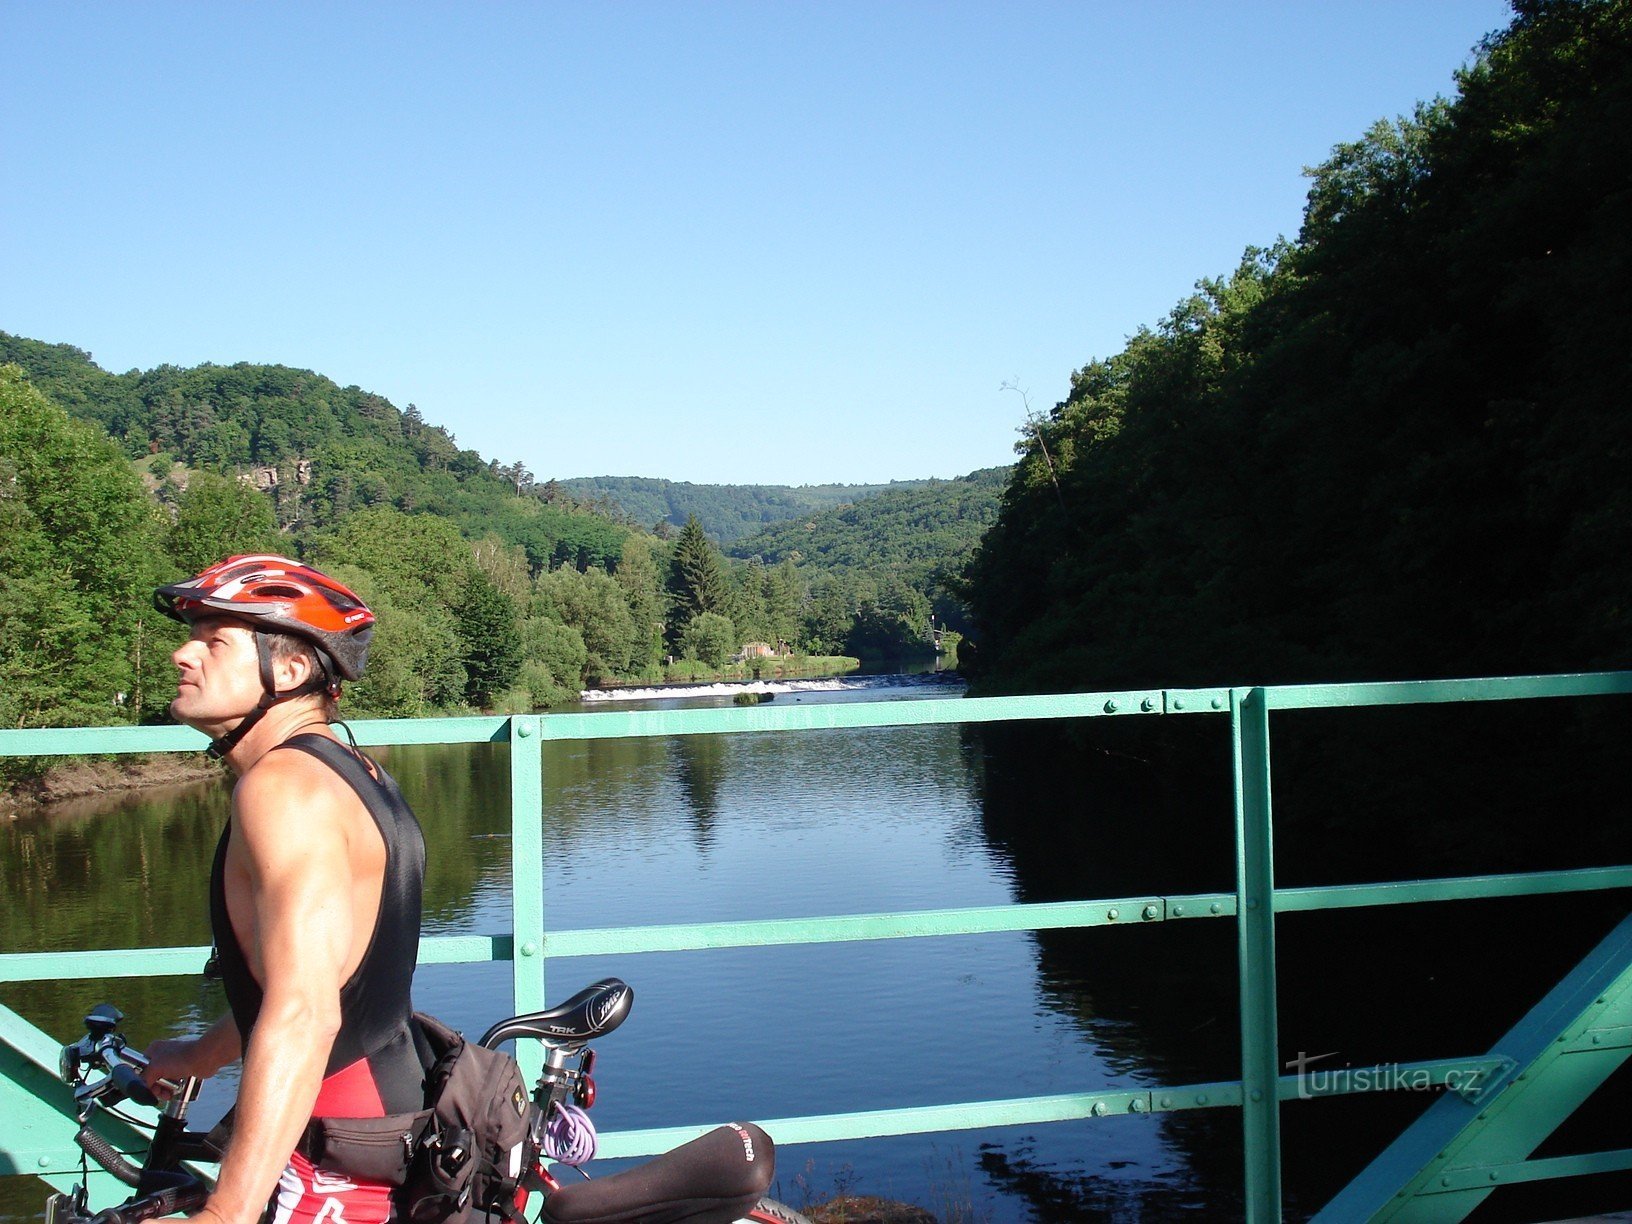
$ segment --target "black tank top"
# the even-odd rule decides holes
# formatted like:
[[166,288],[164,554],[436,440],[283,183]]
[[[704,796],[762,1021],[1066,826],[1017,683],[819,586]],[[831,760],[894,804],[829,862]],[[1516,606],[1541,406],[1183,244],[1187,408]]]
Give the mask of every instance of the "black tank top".
[[[341,1023],[325,1071],[325,1078],[366,1058],[387,1115],[422,1107],[424,1071],[409,1021],[412,1013],[410,989],[418,951],[425,852],[422,830],[392,777],[375,763],[376,778],[355,754],[325,735],[299,735],[278,746],[307,752],[335,770],[359,796],[380,831],[387,852],[377,918],[370,943],[358,967],[340,992]],[[264,995],[232,930],[226,904],[224,870],[231,829],[230,821],[219,841],[210,878],[210,916],[218,968],[235,1022],[246,1046]]]

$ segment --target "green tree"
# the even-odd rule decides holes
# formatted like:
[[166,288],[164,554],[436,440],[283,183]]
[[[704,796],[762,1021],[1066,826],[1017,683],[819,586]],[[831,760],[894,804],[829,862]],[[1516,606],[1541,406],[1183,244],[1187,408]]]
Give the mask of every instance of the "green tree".
[[194,473],[178,501],[176,518],[168,533],[167,550],[179,570],[192,575],[227,555],[282,551],[287,546],[279,539],[270,500],[246,483],[209,472]]
[[643,535],[632,532],[626,539],[614,577],[624,593],[635,637],[639,645],[630,661],[637,670],[657,663],[663,657],[664,590],[652,540]]
[[736,629],[729,618],[712,612],[701,612],[687,622],[681,634],[680,645],[682,656],[715,667],[721,666],[733,656],[738,646]]
[[527,618],[523,625],[524,652],[526,660],[519,676],[520,681],[528,690],[536,705],[549,705],[577,699],[585,681],[588,652],[582,637],[575,628],[548,617],[536,616]]
[[611,577],[595,568],[582,572],[566,567],[540,576],[536,585],[534,611],[577,629],[587,650],[586,670],[591,677],[617,675],[628,671],[643,655],[645,642],[634,623],[622,587]]
[[522,643],[516,607],[478,565],[472,564],[464,571],[465,592],[454,608],[454,620],[459,634],[461,660],[467,673],[466,700],[480,708],[490,705],[494,697],[512,684],[522,664]]
[[177,636],[151,608],[150,592],[160,579],[158,519],[134,472],[102,431],[74,420],[30,385],[15,366],[0,367],[0,562],[0,716],[8,726],[73,725],[139,716],[152,689],[172,674],[166,657]]
[[702,613],[723,613],[729,609],[730,590],[718,552],[706,537],[696,517],[690,516],[676,541],[670,565],[667,587],[670,600],[670,630],[676,636],[696,616]]

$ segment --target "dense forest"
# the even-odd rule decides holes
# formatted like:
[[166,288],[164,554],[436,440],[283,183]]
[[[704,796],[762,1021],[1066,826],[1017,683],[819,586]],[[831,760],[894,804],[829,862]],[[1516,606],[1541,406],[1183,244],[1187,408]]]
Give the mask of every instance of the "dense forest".
[[[174,671],[167,659],[181,632],[148,606],[151,588],[231,552],[280,551],[323,565],[360,592],[380,616],[367,677],[346,692],[348,712],[396,717],[475,708],[530,709],[570,700],[583,685],[854,666],[855,656],[884,659],[928,653],[932,596],[944,621],[943,573],[925,564],[900,569],[900,551],[875,530],[875,570],[854,549],[842,550],[842,568],[766,549],[726,558],[696,517],[654,535],[514,463],[486,461],[416,411],[301,369],[247,364],[108,373],[78,348],[0,334],[0,726],[75,725],[162,717]],[[966,515],[964,550],[995,501],[996,487],[987,479],[981,506],[965,482],[933,482],[920,496],[949,500],[917,512],[946,526]],[[753,642],[780,657],[731,663]],[[824,498],[864,487],[822,486]]]
[[910,619],[920,624],[929,617],[961,634],[967,627],[967,614],[957,581],[983,534],[997,517],[999,498],[1011,471],[1007,468],[989,468],[950,481],[934,480],[896,487],[862,500],[781,523],[726,547],[729,555],[773,565],[793,561],[809,578],[814,602],[859,608],[868,601],[913,607]]
[[684,525],[689,518],[696,518],[709,538],[723,547],[772,524],[862,500],[879,493],[919,487],[928,481],[896,481],[886,485],[813,485],[791,486],[697,484],[654,478],[601,476],[566,479],[555,483],[569,495],[630,523],[644,526],[661,534]]
[[1632,229],[1632,4],[1527,0],[1458,77],[1457,95],[1375,126],[1316,168],[1297,240],[1249,251],[1231,274],[1205,281],[1155,327],[1138,330],[1122,351],[1076,371],[1068,397],[1027,433],[998,518],[968,570],[983,691],[1474,675],[1623,667],[1632,662],[1632,420],[1626,390],[1632,358]]

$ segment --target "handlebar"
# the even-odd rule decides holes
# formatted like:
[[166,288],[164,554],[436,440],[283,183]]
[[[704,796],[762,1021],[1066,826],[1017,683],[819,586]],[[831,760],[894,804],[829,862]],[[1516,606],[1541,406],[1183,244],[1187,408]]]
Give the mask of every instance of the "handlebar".
[[46,1224],[138,1224],[180,1213],[191,1213],[202,1207],[208,1198],[208,1189],[195,1179],[187,1183],[162,1190],[95,1213],[88,1212],[80,1195],[54,1194],[47,1203]]

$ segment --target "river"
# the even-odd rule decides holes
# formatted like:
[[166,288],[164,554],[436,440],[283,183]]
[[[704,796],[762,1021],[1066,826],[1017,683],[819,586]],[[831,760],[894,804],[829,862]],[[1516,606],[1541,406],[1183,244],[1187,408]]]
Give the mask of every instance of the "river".
[[[545,744],[546,921],[559,928],[907,910],[1229,887],[1228,785],[1220,757],[1212,761],[1215,811],[1182,836],[1161,825],[1172,804],[1151,791],[1148,763],[1104,747],[1110,767],[1084,773],[1005,733],[944,726]],[[1233,925],[1201,921],[1136,928],[551,960],[546,971],[552,1000],[608,973],[631,982],[637,1001],[629,1023],[599,1044],[597,1124],[607,1130],[739,1117],[767,1118],[1236,1077]],[[909,1200],[953,1221],[1230,1218],[1239,1212],[1239,1114],[1225,1109],[781,1149],[778,1196],[797,1205],[844,1190]],[[41,813],[0,828],[0,947],[7,951],[207,943],[204,879],[228,799],[221,784]],[[508,781],[503,749],[454,746],[382,750],[427,829],[426,933],[486,933],[508,927]],[[109,997],[128,1013],[136,1040],[195,1028],[224,1007],[217,987],[186,979],[6,986],[0,1000],[64,1038],[87,1005]],[[1345,1114],[1289,1128],[1288,1185],[1291,1207],[1317,1204],[1425,1102],[1396,1100]],[[1475,957],[1446,990],[1412,980],[1421,1023],[1309,1023],[1310,1049],[1366,1050],[1373,1037],[1419,1038],[1396,1058],[1469,1051],[1425,1037],[1433,1017],[1454,1012],[1483,961]],[[416,980],[416,1003],[470,1032],[508,1009],[508,964],[423,967]],[[862,677],[778,685],[779,702],[918,700],[960,692],[948,676]],[[1331,952],[1334,927],[1320,919],[1315,938],[1282,944],[1283,994],[1314,992],[1340,1010],[1363,1006],[1376,981],[1299,977],[1320,938]],[[585,710],[729,703],[729,694],[662,691],[586,702]],[[1349,965],[1358,948],[1413,937],[1409,920],[1392,913],[1342,937]],[[20,1179],[0,1179],[0,1217],[35,1215],[39,1196]],[[1509,904],[1476,917],[1501,929],[1534,913]],[[229,1076],[208,1090],[199,1117],[224,1109],[233,1087]]]

